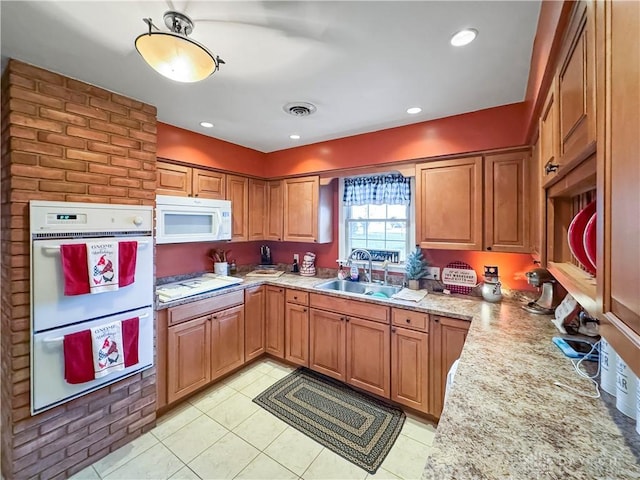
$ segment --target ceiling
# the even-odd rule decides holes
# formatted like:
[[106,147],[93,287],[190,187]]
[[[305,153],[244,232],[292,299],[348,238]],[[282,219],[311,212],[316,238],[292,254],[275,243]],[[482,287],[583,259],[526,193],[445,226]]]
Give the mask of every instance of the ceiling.
[[[389,1],[246,1],[218,2],[186,0],[106,2],[1,1],[1,50],[4,63],[8,56],[156,105],[160,121],[264,152],[268,152],[523,101],[541,1]],[[172,9],[188,14],[196,24],[191,36],[227,62],[218,72],[200,83],[180,84],[159,75],[144,62],[134,47],[135,38],[148,29],[141,19],[148,16],[164,31],[163,12]],[[282,111],[285,104],[299,101],[310,102],[317,106],[317,112],[307,118],[294,117]],[[453,33],[470,26],[480,31],[476,41],[465,47],[452,47],[449,42]],[[407,107],[420,106],[423,112],[408,116]],[[198,122],[211,121],[215,128],[205,129]],[[299,141],[288,138],[293,133],[301,135]]]

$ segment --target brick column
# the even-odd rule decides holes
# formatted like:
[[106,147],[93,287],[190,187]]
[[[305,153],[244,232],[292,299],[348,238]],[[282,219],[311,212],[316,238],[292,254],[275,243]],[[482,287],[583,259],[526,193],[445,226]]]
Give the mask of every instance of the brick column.
[[30,356],[29,200],[43,200],[150,205],[155,205],[156,171],[156,108],[94,86],[11,59],[2,77],[1,224],[1,357],[2,473],[5,478],[66,478],[155,426],[156,377],[154,368],[35,416],[30,416]]

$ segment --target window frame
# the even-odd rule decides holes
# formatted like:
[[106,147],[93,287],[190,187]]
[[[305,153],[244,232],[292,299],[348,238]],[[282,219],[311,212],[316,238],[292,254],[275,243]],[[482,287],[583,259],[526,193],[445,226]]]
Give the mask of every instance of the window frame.
[[[344,194],[344,177],[339,177],[339,196],[338,200],[339,204],[338,213],[338,231],[339,249],[337,262],[341,262],[344,266],[349,255],[347,251],[347,240],[346,236],[347,228],[347,219],[343,202]],[[415,226],[415,204],[416,200],[415,175],[410,177],[411,202],[408,207],[407,228],[407,254],[411,252],[415,246],[416,231]],[[405,272],[405,261],[396,264],[389,263],[388,270],[394,272]],[[382,270],[382,262],[373,261],[373,270]],[[397,172],[387,172],[385,173],[377,173],[374,175],[383,175]],[[368,263],[366,261],[358,261],[358,264]]]

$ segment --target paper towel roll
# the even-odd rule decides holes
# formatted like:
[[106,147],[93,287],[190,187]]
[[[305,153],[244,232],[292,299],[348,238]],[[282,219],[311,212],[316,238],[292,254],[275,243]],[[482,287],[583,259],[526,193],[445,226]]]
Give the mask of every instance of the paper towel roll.
[[604,338],[601,338],[600,351],[600,356],[601,388],[608,393],[615,396],[616,394],[616,375],[617,354],[608,342]]
[[616,402],[616,406],[619,411],[633,419],[636,419],[637,405],[637,377],[619,356],[617,361]]

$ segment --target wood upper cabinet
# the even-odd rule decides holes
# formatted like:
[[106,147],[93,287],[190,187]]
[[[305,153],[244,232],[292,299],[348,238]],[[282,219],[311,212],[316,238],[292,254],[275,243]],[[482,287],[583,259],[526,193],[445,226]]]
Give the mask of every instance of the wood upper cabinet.
[[167,366],[167,401],[170,403],[206,385],[211,379],[211,324],[209,316],[205,316],[167,328],[167,355],[168,359]]
[[284,204],[284,185],[282,180],[267,182],[267,222],[264,240],[281,241],[283,238],[283,226]]
[[430,328],[432,357],[431,368],[431,390],[430,413],[439,418],[443,408],[447,374],[453,364],[460,356],[467,334],[470,325],[469,321],[434,315],[432,315]]
[[265,300],[266,304],[265,312],[266,320],[265,344],[266,352],[279,358],[284,358],[285,354],[285,289],[281,287],[270,286],[266,286],[265,289],[266,296]]
[[559,167],[559,121],[558,114],[559,112],[557,100],[558,96],[558,82],[556,76],[551,85],[539,119],[539,166],[540,170],[538,174],[543,176],[549,178],[557,174]]
[[412,330],[405,328],[391,327],[391,400],[422,412],[429,413],[429,337],[428,333]]
[[164,195],[183,196],[191,196],[192,192],[192,182],[193,168],[159,161],[157,163],[157,181],[156,194]]
[[593,4],[590,0],[584,0],[576,3],[563,44],[558,72],[559,143],[560,149],[560,163],[562,168],[577,159],[583,160],[595,151],[596,131],[595,106],[595,36]]
[[639,84],[640,60],[640,46],[637,37],[640,27],[640,3],[636,1],[628,2],[598,2],[599,59],[603,60],[598,69],[598,173],[597,298],[601,300],[601,333],[636,374],[640,376],[640,164],[638,157],[640,150],[640,89]]
[[265,316],[266,300],[265,302],[266,293],[265,286],[248,287],[245,292],[245,361],[248,361],[259,356],[265,352]]
[[528,149],[523,151],[486,155],[485,160],[485,198],[484,202],[485,216],[484,227],[485,237],[484,241],[485,249],[491,251],[529,253],[529,213],[528,209],[529,195],[529,187],[527,176],[528,163],[530,155]]
[[290,303],[286,303],[285,312],[285,359],[293,363],[303,366],[309,366],[309,309],[307,306]]
[[482,250],[482,204],[483,200],[482,189],[482,157],[469,157],[457,159],[433,161],[416,165],[416,229],[417,243],[423,248],[469,250]]
[[243,365],[244,363],[244,305],[241,305],[212,314],[211,321],[211,378],[215,379]]
[[193,196],[195,197],[213,199],[226,199],[226,175],[222,173],[193,168]]
[[227,175],[226,182],[226,198],[232,202],[232,241],[247,241],[249,238],[249,222],[248,205],[249,199],[248,190],[249,178],[233,175]]
[[389,325],[353,317],[347,317],[346,342],[346,381],[351,385],[386,398],[390,398],[391,391],[390,378],[390,364],[391,360],[390,343],[390,330]]
[[309,318],[310,336],[309,357],[309,365],[311,369],[341,381],[346,382],[346,328],[345,315],[337,313],[323,311],[311,308]]
[[267,181],[250,178],[248,182],[248,241],[264,240],[266,236],[266,230],[268,217],[267,190],[268,183]]
[[542,186],[541,151],[541,139],[538,137],[532,148],[532,154],[528,164],[529,188],[529,231],[530,251],[535,260],[542,262],[546,261],[545,241],[544,241],[546,210],[546,193]]
[[225,199],[225,183],[226,175],[222,173],[159,161],[157,163],[157,183],[156,194],[165,195],[182,196],[217,199]]
[[284,194],[283,241],[289,241],[319,243],[327,243],[331,241],[332,227],[331,223],[332,203],[332,193],[329,187],[320,187],[320,180],[318,176],[291,178],[283,180]]

